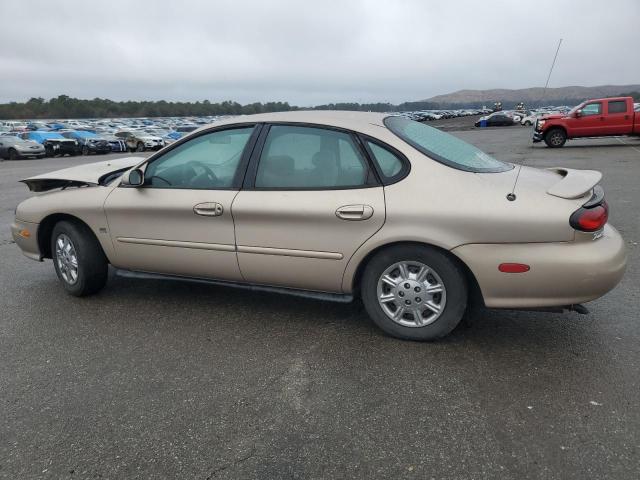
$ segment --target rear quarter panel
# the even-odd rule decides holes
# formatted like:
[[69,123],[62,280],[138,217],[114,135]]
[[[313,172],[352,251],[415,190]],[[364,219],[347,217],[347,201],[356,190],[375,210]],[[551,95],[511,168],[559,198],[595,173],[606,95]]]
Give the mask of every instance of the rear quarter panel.
[[424,156],[411,147],[392,144],[408,156],[412,166],[409,176],[398,183],[385,187],[386,221],[383,227],[355,252],[347,266],[343,280],[343,290],[349,293],[352,289],[354,276],[359,265],[370,252],[382,246],[397,242],[419,242],[450,250],[464,244],[503,243],[568,242],[574,240],[574,232],[569,223],[569,216],[584,203],[588,196],[569,200],[555,197],[545,193],[548,187],[562,178],[557,173],[524,167],[519,178],[515,202],[508,201],[505,196],[512,190],[518,167],[506,172],[485,174],[465,172],[441,164]]

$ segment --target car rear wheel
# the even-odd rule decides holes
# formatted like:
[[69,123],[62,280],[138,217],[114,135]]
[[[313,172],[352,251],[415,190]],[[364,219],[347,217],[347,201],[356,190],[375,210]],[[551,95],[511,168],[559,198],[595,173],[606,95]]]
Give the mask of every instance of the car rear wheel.
[[10,150],[9,148],[8,155],[10,160],[15,160],[19,159],[19,155],[18,155],[16,150],[12,148]]
[[84,145],[82,148],[82,155],[86,155],[85,156],[89,155],[89,150],[88,146]]
[[138,142],[137,144],[136,151],[139,152],[144,152],[145,148],[143,143],[142,142]]
[[545,142],[549,147],[554,148],[559,148],[563,146],[566,142],[567,136],[563,129],[555,128],[550,130],[546,133],[544,138]]
[[423,341],[434,340],[449,334],[460,322],[467,306],[468,291],[463,271],[451,258],[433,248],[411,245],[393,247],[384,250],[375,255],[367,265],[363,274],[361,286],[362,299],[368,313],[376,325],[388,334],[398,338]]
[[83,296],[95,293],[102,289],[106,284],[108,273],[108,262],[97,240],[88,227],[77,223],[66,221],[61,221],[55,225],[52,233],[51,244],[52,257],[56,273],[66,291],[75,296]]

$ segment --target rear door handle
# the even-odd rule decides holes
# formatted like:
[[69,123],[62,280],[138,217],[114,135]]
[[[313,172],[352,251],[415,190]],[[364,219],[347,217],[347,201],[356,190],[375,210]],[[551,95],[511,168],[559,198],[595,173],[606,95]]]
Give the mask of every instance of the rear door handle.
[[215,202],[203,202],[205,203],[200,203],[194,206],[193,210],[195,214],[203,216],[221,216],[224,210],[222,204]]
[[337,209],[335,213],[337,217],[341,219],[350,221],[363,220],[369,219],[373,215],[374,211],[372,207],[368,205],[345,205]]

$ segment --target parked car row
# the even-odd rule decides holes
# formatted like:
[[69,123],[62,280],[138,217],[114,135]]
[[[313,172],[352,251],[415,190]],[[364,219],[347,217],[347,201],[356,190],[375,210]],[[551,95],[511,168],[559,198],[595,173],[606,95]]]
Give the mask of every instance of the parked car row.
[[8,121],[0,122],[0,158],[10,159],[37,158],[48,156],[104,154],[111,153],[142,152],[148,150],[157,150],[177,140],[186,134],[204,125],[211,123],[221,117],[179,117],[181,118],[135,119],[114,119],[35,121]]

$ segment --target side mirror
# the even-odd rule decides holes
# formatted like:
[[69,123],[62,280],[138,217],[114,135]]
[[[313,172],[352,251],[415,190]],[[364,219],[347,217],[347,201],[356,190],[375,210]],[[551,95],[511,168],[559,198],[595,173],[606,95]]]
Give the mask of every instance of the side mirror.
[[575,112],[575,116],[576,118],[580,118],[582,115],[582,110],[578,110]]
[[134,169],[128,171],[124,173],[122,177],[121,184],[126,186],[137,187],[143,185],[144,181],[144,175],[141,169]]

